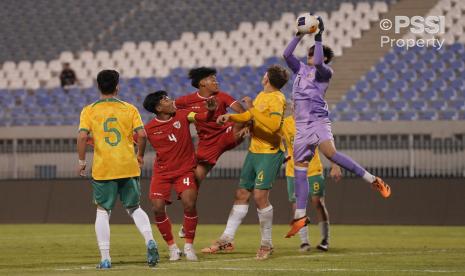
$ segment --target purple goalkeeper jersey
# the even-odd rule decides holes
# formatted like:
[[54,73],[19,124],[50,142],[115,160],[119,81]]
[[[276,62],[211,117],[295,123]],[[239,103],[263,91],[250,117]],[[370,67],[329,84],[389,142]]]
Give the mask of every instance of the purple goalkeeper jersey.
[[315,41],[314,58],[314,66],[307,65],[297,59],[293,54],[293,52],[301,38],[295,37],[288,45],[284,52],[284,57],[289,67],[296,75],[293,86],[294,113],[296,124],[307,124],[311,122],[323,119],[328,119],[329,115],[328,106],[324,98],[327,89],[329,85],[329,81],[332,75],[332,69],[323,63],[323,47],[321,42]]

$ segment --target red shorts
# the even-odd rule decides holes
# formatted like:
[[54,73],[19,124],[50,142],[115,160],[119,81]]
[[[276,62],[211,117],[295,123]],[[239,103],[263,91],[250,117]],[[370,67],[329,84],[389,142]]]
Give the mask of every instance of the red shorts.
[[191,189],[198,189],[197,185],[193,171],[189,171],[181,175],[173,177],[168,175],[167,176],[163,175],[156,175],[151,178],[150,190],[149,199],[164,199],[169,205],[171,202],[171,187],[173,184],[179,200],[180,198],[180,194],[185,191]]
[[212,139],[206,140],[200,140],[198,144],[196,155],[198,163],[206,163],[214,166],[219,158],[224,152],[234,148],[239,144],[236,141],[235,136],[233,130],[233,123],[227,128],[223,132]]

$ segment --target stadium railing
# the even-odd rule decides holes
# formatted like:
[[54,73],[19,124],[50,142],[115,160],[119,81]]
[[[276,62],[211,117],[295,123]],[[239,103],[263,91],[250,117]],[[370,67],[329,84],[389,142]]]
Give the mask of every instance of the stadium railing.
[[[340,151],[348,154],[376,175],[386,177],[465,177],[465,134],[458,134],[453,137],[435,138],[426,134],[391,134],[387,135],[335,135],[336,145]],[[39,179],[72,178],[77,178],[76,167],[76,140],[71,138],[58,138],[56,139],[0,139],[0,179]],[[245,142],[236,149],[225,153],[221,158],[209,176],[211,178],[239,178],[241,167],[246,154],[248,144]],[[155,153],[149,146],[142,171],[142,177],[150,177]],[[92,163],[92,152],[89,148],[88,163]],[[324,164],[327,169],[329,164],[326,159],[322,158]],[[346,177],[353,176],[349,172],[344,172]],[[283,177],[283,172],[279,175]]]

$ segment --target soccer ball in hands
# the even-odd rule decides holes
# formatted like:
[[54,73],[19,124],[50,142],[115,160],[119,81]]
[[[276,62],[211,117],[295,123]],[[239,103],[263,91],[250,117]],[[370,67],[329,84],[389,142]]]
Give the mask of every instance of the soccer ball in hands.
[[316,16],[309,14],[311,13],[308,13],[301,15],[298,17],[296,22],[297,26],[297,32],[301,34],[313,34],[317,32],[318,28],[319,22]]

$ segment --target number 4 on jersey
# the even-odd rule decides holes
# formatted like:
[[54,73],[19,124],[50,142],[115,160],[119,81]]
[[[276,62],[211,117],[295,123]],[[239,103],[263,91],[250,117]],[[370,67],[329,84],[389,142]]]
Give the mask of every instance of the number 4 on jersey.
[[191,185],[190,184],[190,180],[189,177],[187,177],[183,179],[183,184],[187,186]]
[[173,134],[172,134],[168,135],[169,142],[170,141],[177,142],[177,139],[175,135]]

